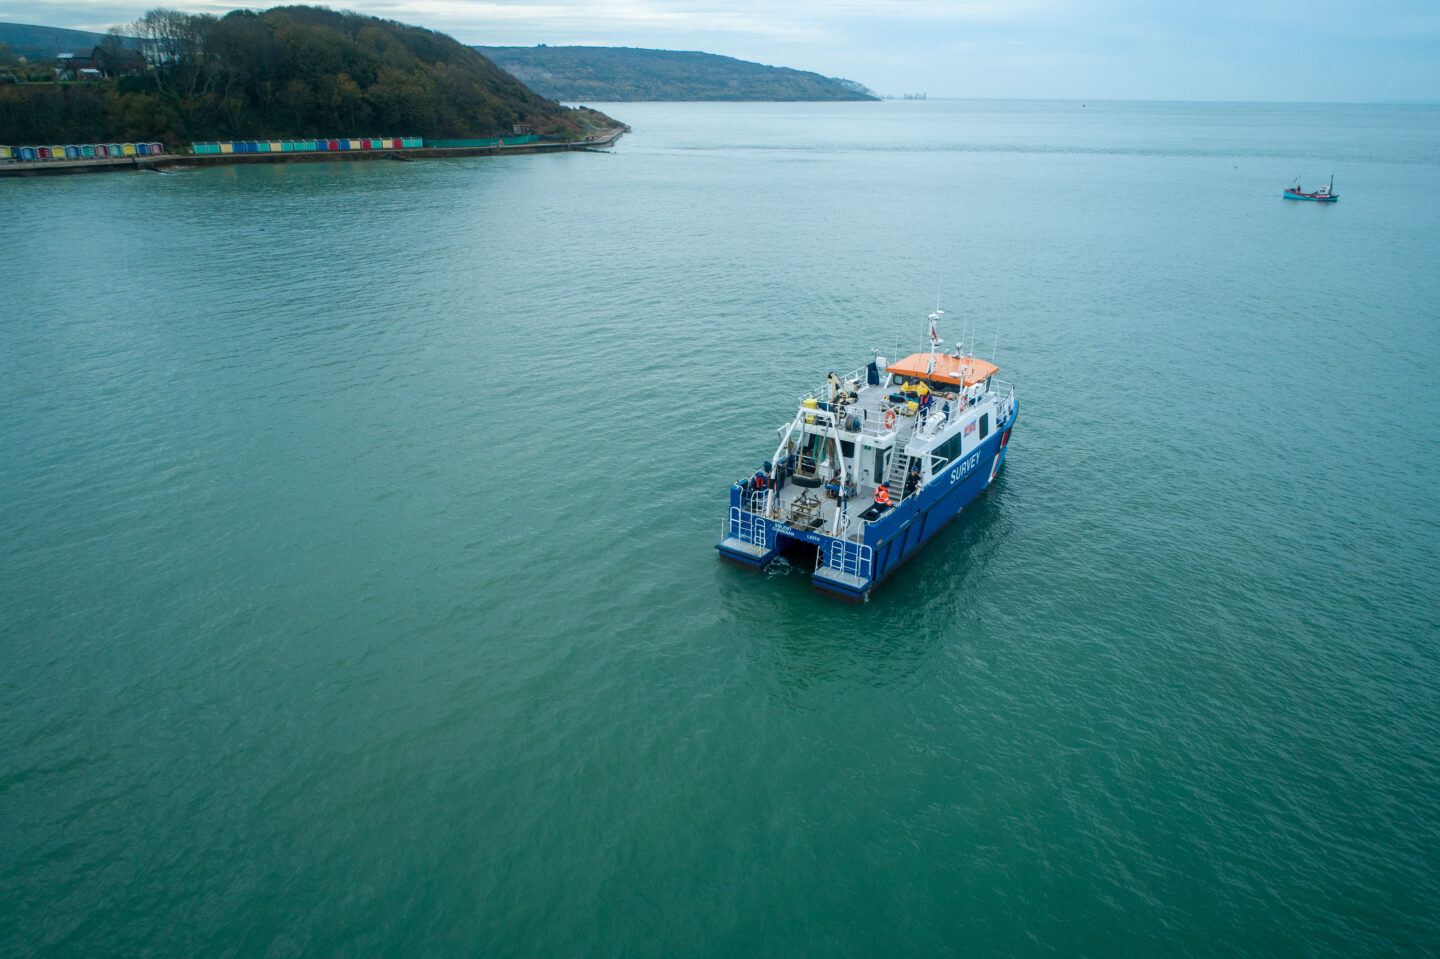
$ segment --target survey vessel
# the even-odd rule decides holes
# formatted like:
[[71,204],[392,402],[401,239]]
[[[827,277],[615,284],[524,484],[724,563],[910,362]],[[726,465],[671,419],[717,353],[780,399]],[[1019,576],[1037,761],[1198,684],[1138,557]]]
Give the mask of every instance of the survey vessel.
[[865,601],[871,591],[989,486],[1001,470],[1019,406],[1013,385],[996,380],[997,365],[966,353],[959,342],[947,353],[936,330],[944,311],[930,315],[929,348],[892,363],[881,355],[845,376],[829,373],[823,385],[802,396],[793,418],[778,430],[778,445],[759,469],[731,486],[728,517],[717,549],[723,559],[762,568],[783,553],[792,565],[813,562],[812,582],[816,589],[853,601]]

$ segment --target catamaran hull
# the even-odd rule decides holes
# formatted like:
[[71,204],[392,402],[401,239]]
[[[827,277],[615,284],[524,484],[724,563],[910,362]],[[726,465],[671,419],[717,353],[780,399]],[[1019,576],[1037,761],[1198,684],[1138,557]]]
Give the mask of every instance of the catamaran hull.
[[1018,416],[1019,404],[1016,400],[1009,419],[968,455],[947,467],[921,489],[866,527],[863,542],[858,544],[814,530],[801,530],[776,520],[743,512],[740,508],[740,490],[731,489],[731,534],[716,547],[722,558],[747,566],[762,567],[795,543],[809,543],[821,552],[821,563],[811,579],[816,590],[853,602],[865,602],[871,590],[912,556],[991,484],[1003,465],[1011,430]]

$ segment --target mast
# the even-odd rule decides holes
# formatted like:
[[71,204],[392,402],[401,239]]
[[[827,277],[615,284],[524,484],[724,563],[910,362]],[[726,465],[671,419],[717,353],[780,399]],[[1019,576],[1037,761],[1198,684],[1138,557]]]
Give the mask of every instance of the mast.
[[935,365],[935,347],[939,341],[937,329],[937,323],[943,315],[943,311],[938,309],[929,316],[928,344],[929,350],[929,358],[926,376],[933,374]]

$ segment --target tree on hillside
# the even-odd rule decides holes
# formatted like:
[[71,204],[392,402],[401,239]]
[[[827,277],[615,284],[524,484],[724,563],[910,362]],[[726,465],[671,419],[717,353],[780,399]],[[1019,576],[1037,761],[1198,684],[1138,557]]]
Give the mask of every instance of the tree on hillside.
[[112,27],[107,32],[104,38],[95,48],[95,55],[105,76],[110,77],[118,76],[126,59],[128,47],[125,35],[119,27]]
[[[440,33],[371,17],[300,5],[263,11],[235,10],[220,18],[157,7],[130,26],[148,65],[143,76],[122,76],[106,83],[33,94],[0,93],[0,129],[15,130],[14,138],[53,142],[114,139],[160,139],[175,147],[189,140],[277,138],[377,134],[457,138],[506,135],[519,123],[545,134],[580,137],[592,120],[534,93],[474,50]],[[118,50],[118,34],[103,41],[101,53]]]

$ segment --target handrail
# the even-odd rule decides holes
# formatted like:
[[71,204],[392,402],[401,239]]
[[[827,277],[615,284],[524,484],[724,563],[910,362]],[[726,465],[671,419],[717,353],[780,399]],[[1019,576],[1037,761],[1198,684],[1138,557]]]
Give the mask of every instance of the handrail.
[[862,418],[861,429],[857,435],[879,437],[900,432],[901,419],[897,413],[897,422],[895,427],[884,427],[882,417],[874,421]]
[[[868,384],[868,374],[869,363],[839,378],[842,384],[854,380],[859,382],[862,388]],[[828,381],[824,384],[801,396],[802,405],[805,399],[820,399],[830,388]]]
[[817,553],[815,569],[827,568],[863,579],[869,579],[873,569],[873,549],[856,540],[841,539],[842,548],[829,550],[823,557]]

